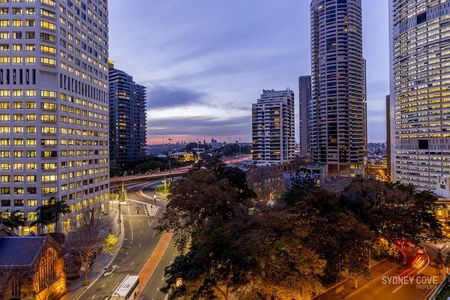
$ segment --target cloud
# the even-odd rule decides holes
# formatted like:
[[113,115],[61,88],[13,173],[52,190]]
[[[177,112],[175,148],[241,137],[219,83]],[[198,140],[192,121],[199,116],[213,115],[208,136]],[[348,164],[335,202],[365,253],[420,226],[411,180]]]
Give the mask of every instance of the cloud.
[[157,87],[149,88],[148,107],[151,109],[160,109],[172,107],[183,107],[188,106],[194,104],[201,104],[203,99],[207,95],[201,92],[190,89],[177,87],[155,86]]
[[251,116],[235,117],[225,119],[221,119],[204,117],[186,118],[170,118],[162,119],[152,122],[151,120],[148,122],[149,136],[155,135],[158,136],[164,135],[169,136],[174,135],[197,136],[197,135],[208,136],[238,136],[251,135]]
[[[150,124],[154,126],[151,135],[159,131],[176,135],[178,130],[197,136],[216,130],[215,136],[232,132],[247,132],[247,140],[251,140],[251,122],[242,120],[251,114],[251,103],[257,99],[262,89],[282,89],[289,87],[298,92],[298,76],[310,74],[310,21],[309,0],[285,0],[270,1],[252,0],[236,0],[222,1],[200,0],[191,1],[183,0],[133,0],[133,5],[123,5],[124,0],[110,0],[108,4],[110,12],[110,57],[116,61],[118,67],[127,71],[140,83],[148,87],[148,103]],[[384,134],[383,123],[384,98],[389,91],[389,29],[387,1],[367,1],[363,1],[364,55],[367,60],[369,140],[380,140]],[[274,16],[283,16],[282,21]],[[239,124],[246,130],[239,130]],[[385,5],[380,9],[381,2]]]

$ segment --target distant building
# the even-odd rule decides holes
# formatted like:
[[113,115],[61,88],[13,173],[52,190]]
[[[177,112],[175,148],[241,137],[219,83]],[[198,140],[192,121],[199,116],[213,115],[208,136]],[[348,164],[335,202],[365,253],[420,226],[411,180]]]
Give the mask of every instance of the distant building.
[[450,62],[450,43],[448,37],[450,12],[449,1],[429,0],[390,0],[390,23],[391,111],[391,144],[392,180],[413,185],[422,190],[430,190],[436,192],[439,196],[450,199],[450,108],[449,88],[450,82],[450,70],[448,66]]
[[288,89],[283,91],[267,90],[263,90],[263,94],[252,107],[252,134],[253,138],[252,147],[253,161],[257,164],[266,165],[275,164],[287,161],[294,158],[295,144],[295,131],[294,92]]
[[195,157],[193,153],[183,152],[174,152],[169,155],[169,157],[177,160],[181,162],[191,162],[195,161]]
[[300,149],[300,156],[305,157],[309,156],[310,151],[309,149],[310,145],[309,140],[310,140],[309,129],[310,115],[311,91],[311,76],[301,76],[299,79],[299,127]]
[[310,142],[311,156],[314,162],[325,165],[327,177],[348,177],[364,174],[367,161],[367,156],[365,64],[362,54],[362,15],[361,0],[342,1],[338,0],[311,0],[311,38],[312,72],[311,77],[312,93],[310,115]]
[[26,300],[59,299],[66,291],[66,278],[64,268],[64,263],[63,252],[58,243],[53,240],[50,236],[27,236],[21,237],[1,234],[0,243],[0,290],[2,294],[2,299],[22,299]]
[[280,197],[284,192],[290,189],[293,177],[299,174],[308,176],[319,183],[324,180],[321,176],[323,173],[322,167],[316,164],[313,164],[303,158],[299,157],[293,160],[274,165],[266,166],[252,166],[246,171],[248,185],[255,191],[258,200],[265,202],[269,202]]
[[145,158],[146,154],[146,88],[134,82],[132,77],[123,71],[114,68],[114,65],[110,64],[109,75],[110,121],[110,157],[111,163],[120,166],[139,161]]

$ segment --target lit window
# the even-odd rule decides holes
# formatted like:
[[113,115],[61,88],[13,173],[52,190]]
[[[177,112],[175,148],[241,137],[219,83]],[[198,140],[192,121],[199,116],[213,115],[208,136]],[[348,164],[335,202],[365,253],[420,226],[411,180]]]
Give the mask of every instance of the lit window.
[[9,64],[10,62],[10,58],[5,56],[0,56],[0,64]]
[[51,58],[45,57],[41,57],[41,63],[45,65],[49,65],[54,66],[56,65],[56,60]]
[[25,63],[26,62],[28,64],[35,64],[36,62],[36,57],[32,56],[27,56],[26,59]]
[[[37,105],[36,107],[36,102],[27,102],[26,105],[27,105],[27,109],[36,109]],[[27,96],[29,96],[28,93]],[[34,93],[35,95],[35,90]]]
[[56,31],[56,25],[54,23],[46,21],[41,21],[40,24],[41,28],[42,28],[54,31],[55,29]]
[[37,200],[32,199],[28,199],[30,200],[27,200],[27,205],[30,207],[37,207]]
[[[26,96],[29,97],[35,97],[36,95],[36,90],[26,90]],[[27,108],[29,108],[28,105],[28,103],[33,103],[31,102],[27,102]]]
[[55,99],[56,97],[56,92],[48,90],[42,90],[41,93],[41,97],[46,98],[51,98]]
[[13,128],[13,132],[16,134],[20,134],[24,132],[22,131],[24,131],[22,126],[14,126]]
[[[15,97],[22,97],[23,95],[23,90],[13,90],[13,92],[12,96]],[[21,106],[20,108],[22,108]]]
[[26,166],[27,169],[30,170],[36,170],[37,168],[37,164],[33,163],[28,163]]

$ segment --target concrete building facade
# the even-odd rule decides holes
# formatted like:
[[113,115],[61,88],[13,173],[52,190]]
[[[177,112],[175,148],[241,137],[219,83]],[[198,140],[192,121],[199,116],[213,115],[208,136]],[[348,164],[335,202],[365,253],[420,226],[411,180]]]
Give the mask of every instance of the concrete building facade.
[[[0,1],[0,211],[22,211],[29,222],[36,220],[35,207],[65,200],[72,210],[72,214],[62,217],[67,227],[71,220],[75,222],[81,211],[106,199],[109,194],[108,114],[108,0],[73,1],[64,0],[31,0],[27,1]],[[31,228],[25,227],[23,233],[28,233]]]
[[263,94],[252,107],[252,150],[253,160],[256,164],[265,165],[277,164],[294,158],[295,146],[295,115],[294,92],[288,89],[283,91],[267,90],[263,90]]
[[314,162],[326,165],[327,177],[346,177],[364,174],[367,161],[367,144],[365,72],[365,62],[362,55],[362,17],[361,0],[312,0],[311,5],[311,28],[312,74],[311,78],[312,94],[310,113],[310,149],[312,158]]
[[430,190],[446,198],[450,198],[450,39],[450,2],[438,0],[390,0],[390,14],[391,90],[390,94],[391,106],[391,154],[392,180],[414,185],[419,189]]

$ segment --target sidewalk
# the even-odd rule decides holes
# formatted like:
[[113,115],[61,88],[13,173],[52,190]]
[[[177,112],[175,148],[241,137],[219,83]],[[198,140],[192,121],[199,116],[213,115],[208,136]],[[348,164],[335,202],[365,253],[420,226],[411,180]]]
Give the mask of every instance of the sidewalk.
[[118,211],[111,208],[110,215],[104,217],[111,217],[112,226],[105,228],[105,233],[107,234],[110,232],[119,236],[119,244],[114,254],[112,255],[101,252],[99,256],[93,265],[90,269],[88,273],[89,286],[84,286],[85,276],[84,278],[84,272],[81,277],[77,279],[68,282],[68,292],[60,299],[65,300],[74,300],[79,299],[81,294],[86,290],[92,286],[95,282],[111,264],[115,258],[121,247],[124,239],[124,222],[121,223],[119,229],[118,218]]

